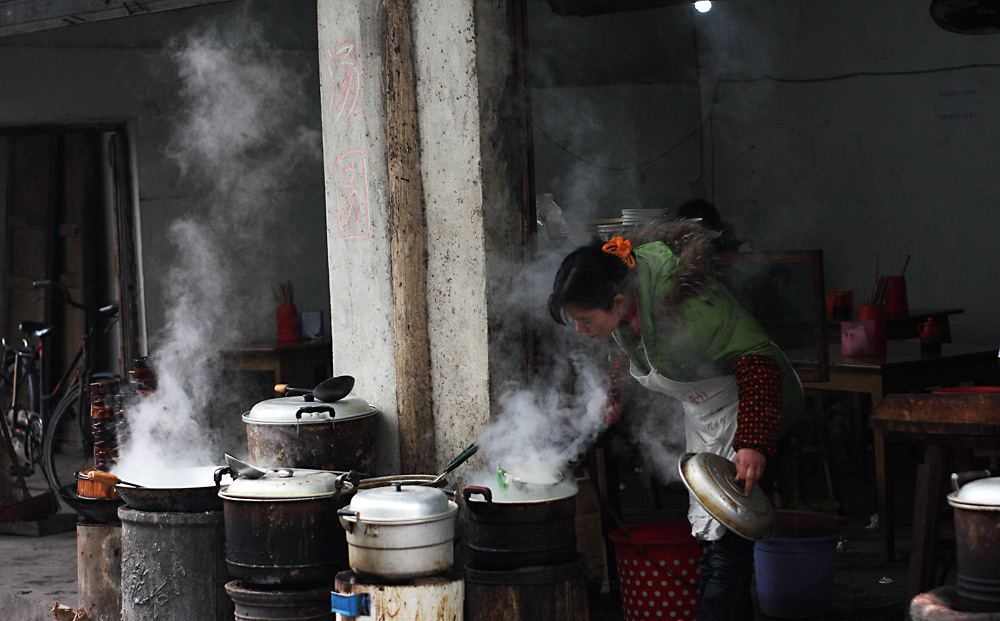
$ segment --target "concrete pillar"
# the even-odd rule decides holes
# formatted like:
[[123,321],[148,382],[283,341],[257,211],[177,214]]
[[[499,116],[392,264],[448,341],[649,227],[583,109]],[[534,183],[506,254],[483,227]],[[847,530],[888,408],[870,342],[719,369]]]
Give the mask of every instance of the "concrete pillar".
[[526,183],[523,82],[519,77],[514,2],[458,0],[318,0],[318,15],[334,370],[357,377],[356,391],[380,409],[378,472],[434,472],[473,440],[489,417],[499,384],[525,369],[524,328],[520,312],[507,307],[525,247]]

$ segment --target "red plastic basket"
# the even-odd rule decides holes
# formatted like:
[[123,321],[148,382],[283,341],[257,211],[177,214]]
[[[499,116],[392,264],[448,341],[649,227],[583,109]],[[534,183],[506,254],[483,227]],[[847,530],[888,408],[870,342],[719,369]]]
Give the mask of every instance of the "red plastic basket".
[[701,549],[692,535],[687,520],[628,526],[630,537],[621,530],[614,530],[609,536],[615,547],[624,617],[625,621],[639,621],[685,619],[697,618],[698,588],[700,573],[698,566]]

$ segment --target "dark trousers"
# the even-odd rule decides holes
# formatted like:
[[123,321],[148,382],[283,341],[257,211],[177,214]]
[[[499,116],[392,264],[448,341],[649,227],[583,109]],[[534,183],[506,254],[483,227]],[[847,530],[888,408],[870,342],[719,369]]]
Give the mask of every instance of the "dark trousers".
[[698,621],[752,621],[754,616],[754,607],[750,589],[753,575],[754,542],[743,538],[728,529],[720,540],[712,542],[700,541],[703,553],[699,563],[700,571]]
[[[751,587],[754,571],[754,542],[746,539],[727,529],[721,539],[713,542],[699,541],[703,552],[699,563],[700,573],[698,621],[754,621],[754,606],[751,594]],[[768,458],[764,473],[759,483],[762,489],[770,491],[776,474],[778,459]],[[784,442],[779,439],[778,455],[784,454]]]

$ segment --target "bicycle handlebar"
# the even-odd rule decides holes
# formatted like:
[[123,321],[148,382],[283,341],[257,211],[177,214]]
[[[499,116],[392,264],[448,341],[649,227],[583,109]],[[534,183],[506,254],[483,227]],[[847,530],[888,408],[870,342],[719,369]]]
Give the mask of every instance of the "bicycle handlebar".
[[32,288],[52,288],[56,289],[60,292],[62,301],[71,306],[80,309],[98,316],[109,317],[117,315],[118,308],[117,303],[102,307],[95,307],[87,306],[78,302],[73,299],[65,285],[55,280],[32,281]]

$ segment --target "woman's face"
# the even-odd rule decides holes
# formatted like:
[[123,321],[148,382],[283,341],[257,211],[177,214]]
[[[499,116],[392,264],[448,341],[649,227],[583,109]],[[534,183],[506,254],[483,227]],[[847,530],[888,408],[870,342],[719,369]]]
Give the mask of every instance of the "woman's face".
[[621,295],[617,295],[611,310],[595,309],[581,309],[569,303],[565,308],[566,315],[573,323],[576,331],[590,338],[603,338],[609,336],[617,326],[625,314],[625,298]]

